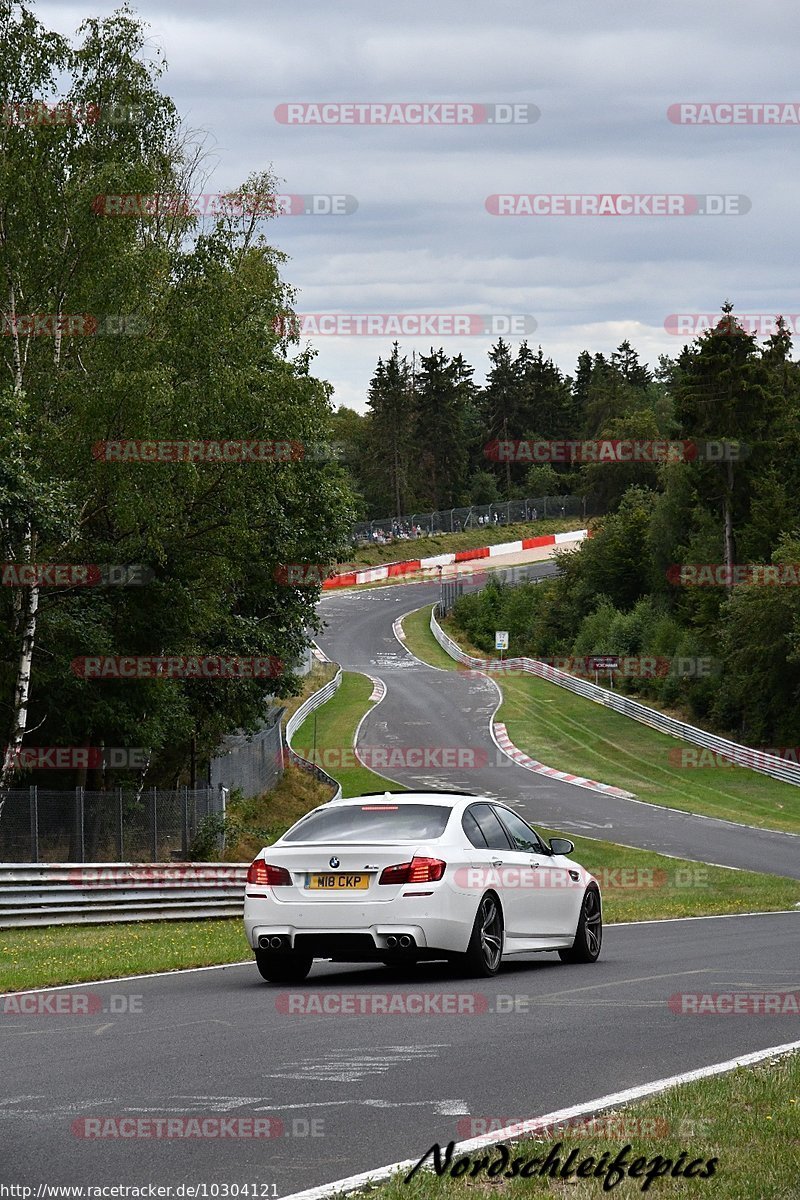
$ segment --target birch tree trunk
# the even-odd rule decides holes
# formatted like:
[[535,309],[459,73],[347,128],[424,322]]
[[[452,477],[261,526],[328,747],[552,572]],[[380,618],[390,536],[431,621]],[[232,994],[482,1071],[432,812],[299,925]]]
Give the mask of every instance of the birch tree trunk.
[[[12,726],[0,776],[0,817],[5,798],[5,792],[9,788],[26,729],[33,654],[34,650],[39,596],[39,586],[32,586],[23,590],[21,602],[19,627],[20,649],[15,687]],[[34,554],[35,541],[29,524],[24,532],[25,562],[30,563]]]

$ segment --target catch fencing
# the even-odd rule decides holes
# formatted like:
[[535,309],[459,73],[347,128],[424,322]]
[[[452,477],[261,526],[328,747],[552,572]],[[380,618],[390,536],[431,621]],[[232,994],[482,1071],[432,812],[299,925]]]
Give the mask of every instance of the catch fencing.
[[247,863],[164,863],[151,866],[133,863],[100,863],[18,864],[0,863],[0,928],[32,927],[157,920],[242,917]]
[[122,787],[104,791],[93,791],[79,787],[69,791],[33,786],[6,790],[0,818],[0,860],[5,863],[34,862],[163,861],[178,857],[185,858],[203,820],[213,814],[224,814],[227,797],[225,788],[136,789]]
[[211,787],[215,792],[222,788],[230,792],[238,789],[244,798],[256,797],[276,785],[284,770],[281,722],[285,709],[281,707],[271,710],[263,726],[251,735],[231,735],[224,738],[222,747],[211,761],[209,769]]
[[342,668],[337,664],[336,676],[299,706],[285,724],[285,738],[288,757],[292,763],[311,774],[334,789],[334,794],[330,799],[339,799],[342,794],[341,785],[318,765],[298,754],[292,747],[291,742],[294,735],[303,724],[307,717],[334,695],[342,682]]
[[[229,792],[238,791],[247,800],[277,786],[284,769],[284,748],[281,724],[286,709],[273,701],[268,708],[260,728],[252,734],[235,734],[227,736],[209,765],[209,783],[213,790],[224,788]],[[294,674],[303,677],[310,673],[314,662],[310,644],[293,667]]]
[[457,661],[473,669],[494,673],[522,672],[544,679],[670,736],[685,741],[784,782],[800,787],[800,764],[741,745],[670,717],[658,711],[624,696],[535,660],[523,657],[500,660],[485,660],[468,655],[442,630],[437,620],[438,604],[431,612],[430,628],[437,641],[448,654]]
[[352,537],[355,542],[371,541],[377,531],[387,538],[397,538],[405,529],[411,538],[411,530],[419,526],[422,532],[421,536],[442,533],[450,533],[478,527],[483,523],[490,525],[502,525],[548,518],[580,516],[585,520],[588,515],[595,515],[599,512],[598,501],[593,497],[570,496],[535,497],[421,513],[411,513],[356,523],[352,527]]

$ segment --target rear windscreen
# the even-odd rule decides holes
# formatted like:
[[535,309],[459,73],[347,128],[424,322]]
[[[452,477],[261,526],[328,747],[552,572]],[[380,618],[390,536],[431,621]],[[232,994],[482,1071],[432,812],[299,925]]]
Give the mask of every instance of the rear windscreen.
[[379,842],[401,840],[427,840],[441,837],[452,810],[444,806],[419,804],[392,805],[377,803],[333,808],[312,814],[284,836],[283,842]]

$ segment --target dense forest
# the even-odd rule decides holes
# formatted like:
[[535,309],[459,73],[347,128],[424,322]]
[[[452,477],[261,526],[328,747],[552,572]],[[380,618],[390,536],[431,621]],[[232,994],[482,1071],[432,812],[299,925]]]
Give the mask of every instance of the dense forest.
[[[582,356],[582,433],[605,437],[651,438],[660,435],[702,446],[729,441],[726,457],[700,453],[696,458],[655,464],[596,463],[565,468],[575,487],[603,491],[608,507],[593,536],[575,553],[561,553],[559,577],[546,583],[509,588],[494,584],[457,602],[455,619],[480,648],[491,651],[495,628],[510,630],[510,653],[545,658],[609,654],[705,660],[703,669],[670,670],[653,678],[620,678],[617,685],[681,709],[756,746],[800,746],[800,469],[800,374],[785,326],[761,344],[737,323],[730,304],[725,304],[717,327],[700,336],[671,362],[663,361],[654,382],[627,348],[625,387],[618,387],[619,364]],[[770,565],[771,571],[747,569],[755,564]]]
[[499,440],[562,440],[635,437],[640,439],[674,437],[680,427],[674,400],[674,363],[663,357],[654,372],[641,362],[635,349],[626,340],[609,356],[581,352],[573,376],[567,375],[538,347],[535,353],[525,341],[515,349],[501,339],[489,351],[485,385],[474,383],[474,368],[460,354],[449,358],[442,349],[409,358],[395,342],[389,357],[379,360],[368,390],[365,415],[341,406],[334,416],[334,433],[350,472],[360,516],[373,519],[407,513],[536,496],[573,494],[593,497],[602,511],[626,483],[657,486],[657,469],[644,463],[617,469],[598,464],[525,461],[500,461],[491,446]]

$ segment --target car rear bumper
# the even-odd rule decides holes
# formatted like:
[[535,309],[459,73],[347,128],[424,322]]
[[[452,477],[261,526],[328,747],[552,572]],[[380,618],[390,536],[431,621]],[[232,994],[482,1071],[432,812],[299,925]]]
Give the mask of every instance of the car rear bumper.
[[386,939],[411,936],[417,949],[428,951],[439,950],[454,953],[465,953],[471,932],[471,922],[459,917],[410,910],[408,902],[361,904],[332,902],[325,904],[323,913],[320,904],[277,904],[266,898],[246,898],[244,916],[245,933],[251,948],[258,949],[260,937],[277,935],[289,939],[290,948],[299,948],[298,940],[308,945],[333,946],[332,952],[321,952],[313,957],[335,957],[338,938],[344,961],[384,957],[400,948],[390,946]]

